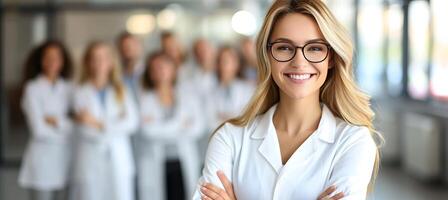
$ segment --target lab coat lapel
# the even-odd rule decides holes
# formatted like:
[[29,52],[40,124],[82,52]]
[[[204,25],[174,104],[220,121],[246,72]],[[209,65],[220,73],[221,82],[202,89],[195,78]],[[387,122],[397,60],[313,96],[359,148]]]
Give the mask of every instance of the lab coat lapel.
[[[322,116],[318,128],[293,154],[284,167],[292,166],[295,170],[301,167],[306,167],[307,163],[312,160],[313,156],[322,145],[322,144],[333,143],[334,141],[336,125],[336,119],[327,106],[323,103]],[[276,131],[272,121],[273,115],[276,109],[277,105],[274,105],[263,115],[258,124],[251,137],[253,139],[263,139],[263,140],[258,149],[259,152],[274,169],[278,173],[286,170],[281,170],[283,165],[282,165],[280,149]]]
[[98,96],[98,92],[96,88],[92,84],[88,83],[87,88],[88,88],[89,96],[89,101],[87,106],[89,109],[88,111],[93,115],[99,120],[104,122],[105,118],[105,106],[102,105],[101,101]]
[[278,174],[282,166],[279,143],[277,137],[275,128],[272,122],[272,118],[277,106],[273,105],[264,115],[262,115],[257,127],[254,131],[251,137],[253,139],[263,139],[258,149],[258,151],[273,168]]

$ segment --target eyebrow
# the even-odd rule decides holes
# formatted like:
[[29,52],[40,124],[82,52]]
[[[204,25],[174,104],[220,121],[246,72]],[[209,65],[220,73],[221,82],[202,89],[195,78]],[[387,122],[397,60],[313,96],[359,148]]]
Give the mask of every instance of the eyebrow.
[[[293,41],[287,38],[277,38],[277,39],[271,42],[271,43],[274,42],[289,42],[295,44]],[[326,42],[325,40],[320,38],[315,38],[317,39],[313,39],[305,41],[305,44],[313,42],[323,42],[327,43]]]

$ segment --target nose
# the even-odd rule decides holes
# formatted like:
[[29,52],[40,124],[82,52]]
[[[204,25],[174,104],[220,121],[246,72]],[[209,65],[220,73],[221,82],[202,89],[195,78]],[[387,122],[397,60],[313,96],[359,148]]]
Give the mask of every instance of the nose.
[[308,63],[307,59],[304,56],[302,50],[302,48],[298,48],[296,49],[296,53],[295,55],[291,61],[292,66],[303,66],[303,65]]

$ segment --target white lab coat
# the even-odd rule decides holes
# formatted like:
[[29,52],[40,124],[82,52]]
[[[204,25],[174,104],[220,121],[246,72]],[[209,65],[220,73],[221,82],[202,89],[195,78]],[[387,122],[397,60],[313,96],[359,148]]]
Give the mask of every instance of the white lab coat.
[[179,66],[178,65],[177,78],[178,83],[191,82],[192,78],[193,79],[195,71],[195,66],[194,62],[190,61],[186,61]]
[[365,127],[351,125],[334,116],[328,108],[324,105],[321,119],[318,128],[294,153],[284,166],[282,163],[279,144],[272,118],[277,106],[274,106],[264,114],[258,116],[255,120],[244,127],[238,127],[228,124],[222,127],[213,137],[210,142],[202,175],[200,179],[193,199],[200,199],[200,184],[208,182],[223,188],[216,174],[216,170],[222,170],[232,183],[237,200],[255,199],[264,200],[262,199],[276,200],[293,199],[314,200],[329,186],[334,185],[346,195],[343,199],[349,199],[356,200],[365,199],[368,185],[372,174],[377,147],[367,128]]
[[174,145],[176,149],[175,151],[180,161],[186,194],[191,197],[196,187],[196,183],[200,173],[200,161],[198,155],[197,144],[197,140],[203,132],[204,125],[202,117],[202,113],[198,111],[200,107],[199,101],[193,96],[183,92],[178,91],[175,95],[175,103],[170,117],[167,117],[163,108],[156,94],[152,91],[142,91],[140,98],[140,103],[141,119],[144,120],[149,117],[152,119],[148,122],[142,121],[142,133],[146,143],[140,159],[139,185],[140,197],[143,200],[161,200],[165,199],[165,187],[164,179],[165,177],[164,164],[167,159],[166,145]]
[[[208,94],[207,107],[208,123],[209,127],[209,131],[213,130],[226,120],[230,118],[235,117],[242,113],[243,109],[249,101],[253,94],[255,88],[248,82],[241,80],[237,79],[233,81],[226,87],[219,85],[212,92]],[[219,115],[223,115],[228,116],[224,118]]]
[[210,72],[206,72],[202,70],[198,65],[195,71],[191,80],[191,84],[195,86],[191,89],[194,89],[194,91],[204,103],[211,93],[217,88],[218,84],[217,74],[214,71]]
[[77,128],[79,139],[75,167],[74,199],[85,200],[130,200],[134,199],[134,181],[135,169],[130,140],[130,135],[133,134],[138,126],[138,122],[135,104],[128,91],[125,92],[124,100],[121,104],[117,101],[114,89],[109,85],[106,90],[105,105],[101,103],[97,90],[92,84],[86,83],[76,88],[74,105],[77,112],[85,109],[97,119],[103,123],[104,129],[100,130],[84,125],[79,124]]
[[[19,175],[19,185],[26,188],[44,191],[50,191],[62,189],[66,186],[69,178],[69,170],[72,146],[71,131],[72,133],[72,123],[68,116],[70,105],[71,84],[61,79],[57,80],[53,86],[44,76],[41,75],[27,83],[22,100],[22,108],[27,120],[28,127],[31,133],[31,137],[25,152]],[[56,118],[57,122],[57,127],[51,126],[45,122],[45,116],[51,116]]]

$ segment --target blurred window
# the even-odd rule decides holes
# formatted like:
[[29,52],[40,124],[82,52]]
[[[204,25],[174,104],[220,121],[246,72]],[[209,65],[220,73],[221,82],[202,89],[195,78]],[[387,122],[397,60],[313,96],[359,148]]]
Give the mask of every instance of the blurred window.
[[426,1],[412,1],[409,6],[409,49],[410,55],[409,59],[408,84],[408,90],[410,97],[416,99],[421,100],[425,100],[428,96],[428,72],[429,62],[430,40],[430,14],[429,3]]

